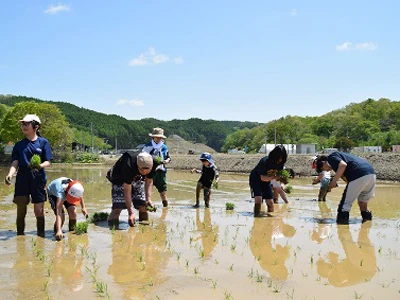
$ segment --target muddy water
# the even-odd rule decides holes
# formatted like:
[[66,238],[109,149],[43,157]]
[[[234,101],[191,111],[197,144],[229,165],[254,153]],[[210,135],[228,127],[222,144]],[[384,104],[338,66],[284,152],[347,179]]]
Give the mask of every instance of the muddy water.
[[[318,193],[318,186],[312,186],[309,178],[293,179],[294,192],[290,196],[290,204],[278,203],[272,216],[253,219],[247,176],[242,175],[222,174],[219,189],[212,196],[211,209],[193,209],[195,185],[199,176],[188,172],[168,171],[170,208],[162,209],[156,190],[152,198],[159,207],[157,212],[150,214],[151,224],[128,228],[126,213],[122,215],[120,230],[110,230],[104,222],[90,225],[87,234],[81,235],[65,232],[66,239],[55,243],[51,229],[55,218],[47,202],[46,207],[46,235],[44,239],[36,236],[35,223],[32,206],[28,210],[26,236],[16,236],[14,223],[16,210],[12,202],[13,187],[0,186],[0,294],[2,299],[69,299],[90,299],[101,296],[117,299],[337,299],[400,299],[400,285],[398,273],[400,265],[399,184],[379,183],[370,207],[374,214],[374,222],[361,224],[359,213],[354,205],[349,226],[337,226],[334,221],[336,209],[344,184],[328,195],[328,201],[324,203],[313,201]],[[77,168],[61,169],[55,166],[48,173],[49,181],[63,175],[81,180],[85,186],[85,197],[89,213],[110,210],[110,186],[105,177],[105,168]],[[225,202],[235,203],[235,211],[225,211]],[[6,170],[2,167],[0,175],[4,179]]]

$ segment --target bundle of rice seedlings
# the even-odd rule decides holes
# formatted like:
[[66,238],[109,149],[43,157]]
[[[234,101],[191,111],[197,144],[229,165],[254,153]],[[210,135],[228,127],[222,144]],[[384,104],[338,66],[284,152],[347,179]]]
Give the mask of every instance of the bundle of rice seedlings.
[[277,175],[279,177],[279,181],[283,183],[284,184],[285,184],[289,183],[290,175],[289,171],[285,170],[285,169],[281,170],[280,170]]
[[108,218],[109,214],[106,212],[96,212],[89,218],[89,222],[92,223],[93,223],[101,221],[106,221]]
[[228,202],[226,204],[226,210],[234,210],[235,206],[235,204]]
[[88,222],[86,221],[82,222],[77,222],[77,224],[75,226],[75,234],[79,235],[85,233],[87,233],[88,226]]
[[38,170],[40,169],[41,159],[41,158],[38,154],[34,154],[31,159],[30,162],[29,166],[31,169]]
[[289,184],[288,183],[285,187],[285,191],[288,195],[289,194],[293,192],[293,187]]

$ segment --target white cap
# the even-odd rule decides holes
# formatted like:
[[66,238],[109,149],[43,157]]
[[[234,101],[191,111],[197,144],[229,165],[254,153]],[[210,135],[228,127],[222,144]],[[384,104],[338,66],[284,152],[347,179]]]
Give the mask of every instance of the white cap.
[[75,180],[71,182],[70,182],[67,188],[66,189],[67,192],[66,199],[70,204],[76,204],[80,203],[81,200],[84,192],[84,188],[81,182]]
[[40,124],[41,123],[39,117],[35,114],[28,114],[21,120],[19,120],[19,123],[26,122],[30,122],[34,121]]

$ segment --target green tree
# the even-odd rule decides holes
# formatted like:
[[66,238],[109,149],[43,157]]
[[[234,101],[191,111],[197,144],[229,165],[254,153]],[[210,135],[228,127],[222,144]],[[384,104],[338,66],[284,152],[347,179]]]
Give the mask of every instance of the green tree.
[[48,139],[53,150],[58,149],[70,148],[73,137],[73,133],[68,123],[56,105],[44,103],[26,102],[19,102],[11,110],[7,112],[2,121],[1,126],[0,134],[5,142],[16,142],[24,137],[21,131],[19,122],[17,121],[23,118],[27,114],[34,114],[38,115],[41,121],[40,134],[47,139]]

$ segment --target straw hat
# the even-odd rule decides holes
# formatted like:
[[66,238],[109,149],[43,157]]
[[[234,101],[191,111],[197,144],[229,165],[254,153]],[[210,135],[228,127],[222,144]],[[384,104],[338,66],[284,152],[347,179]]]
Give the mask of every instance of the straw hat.
[[149,133],[149,136],[152,137],[157,137],[166,138],[166,136],[164,136],[164,130],[161,128],[153,128],[152,133]]

